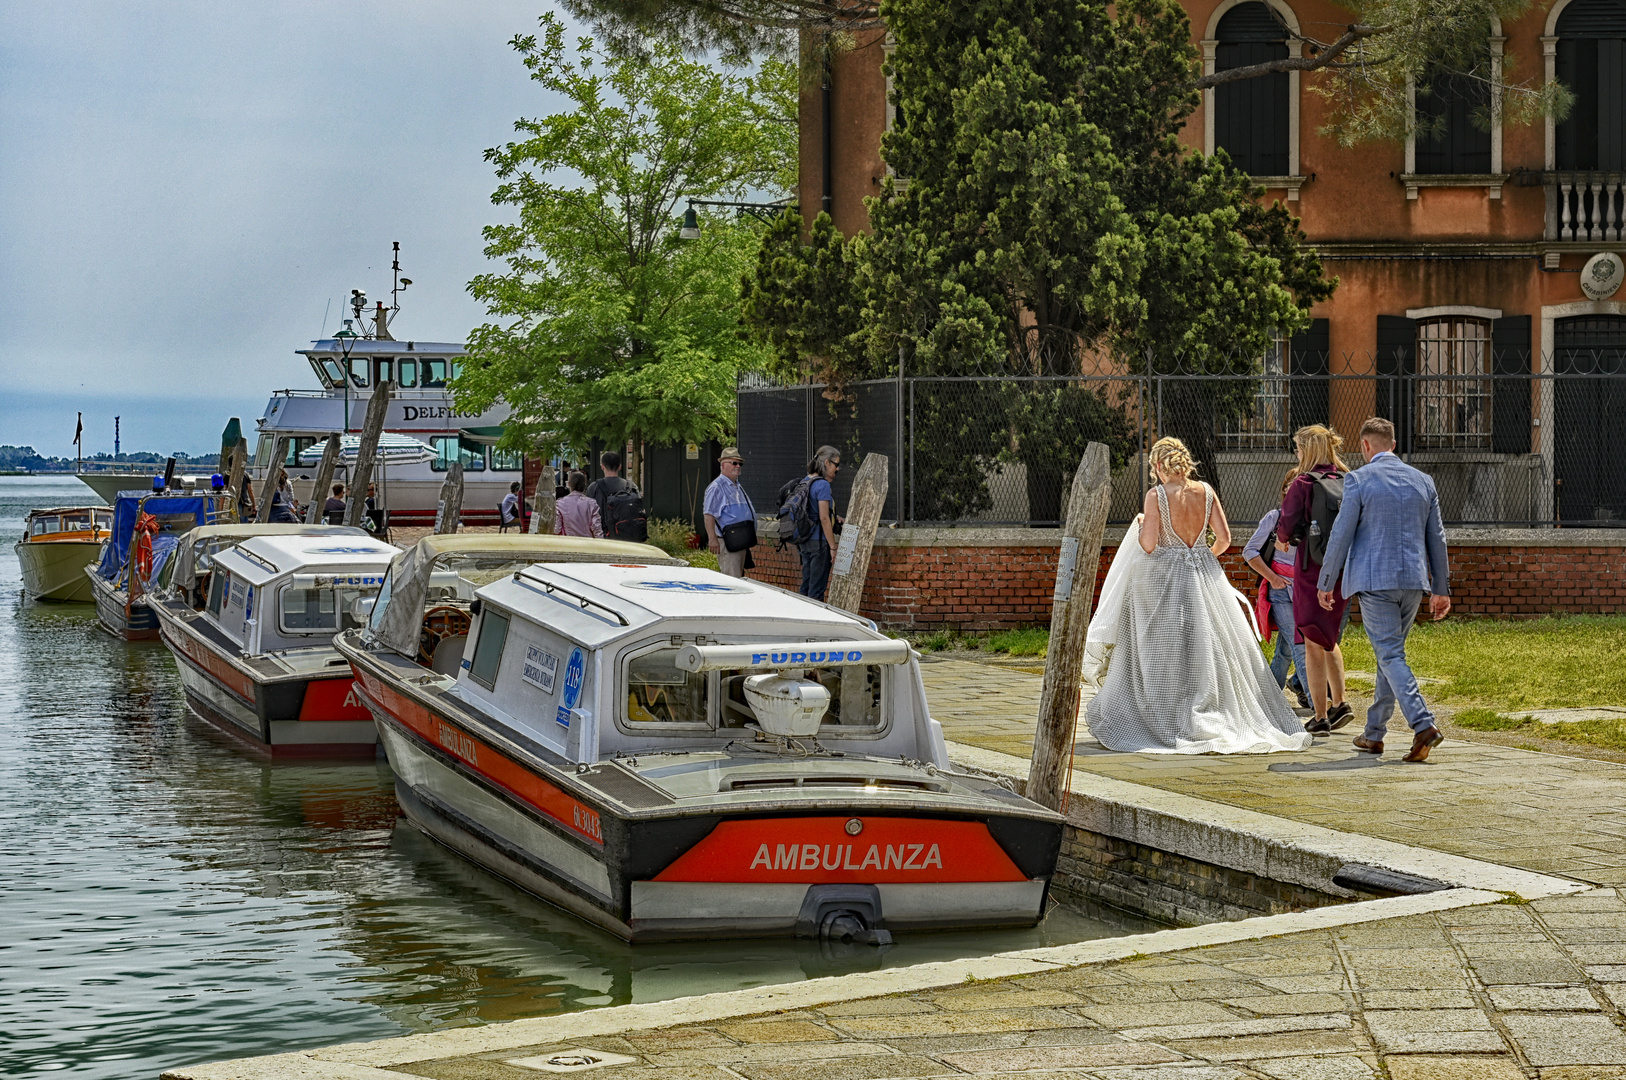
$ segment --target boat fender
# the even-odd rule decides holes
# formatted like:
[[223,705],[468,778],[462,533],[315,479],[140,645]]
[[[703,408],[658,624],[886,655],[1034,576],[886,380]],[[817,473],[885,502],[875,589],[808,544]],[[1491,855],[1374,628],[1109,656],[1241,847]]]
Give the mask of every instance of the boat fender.
[[483,606],[481,597],[476,596],[470,601],[469,612],[471,617],[479,617]]

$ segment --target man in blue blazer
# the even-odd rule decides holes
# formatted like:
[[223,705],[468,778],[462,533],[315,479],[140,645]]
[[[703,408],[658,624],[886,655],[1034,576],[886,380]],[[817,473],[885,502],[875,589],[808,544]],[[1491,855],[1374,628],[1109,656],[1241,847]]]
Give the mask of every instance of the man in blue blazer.
[[1443,619],[1450,610],[1447,549],[1439,501],[1433,479],[1395,456],[1395,431],[1389,420],[1367,419],[1360,432],[1360,448],[1367,465],[1346,477],[1342,503],[1332,528],[1318,583],[1318,599],[1324,608],[1332,608],[1333,588],[1342,575],[1344,596],[1359,596],[1362,620],[1377,662],[1375,696],[1363,735],[1353,740],[1356,749],[1381,755],[1386,728],[1397,701],[1415,737],[1405,762],[1425,762],[1431,749],[1444,741],[1405,657],[1405,640],[1426,593],[1434,620]]

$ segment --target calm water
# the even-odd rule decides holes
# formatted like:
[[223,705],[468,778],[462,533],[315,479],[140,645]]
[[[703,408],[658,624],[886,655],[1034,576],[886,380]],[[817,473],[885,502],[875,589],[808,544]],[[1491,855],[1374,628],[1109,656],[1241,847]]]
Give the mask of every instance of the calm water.
[[809,943],[740,943],[629,947],[451,856],[398,819],[387,765],[273,765],[247,760],[188,713],[167,651],[160,643],[121,643],[97,628],[92,606],[37,604],[22,598],[14,545],[28,508],[86,503],[89,491],[72,479],[0,478],[0,903],[0,1076],[53,1072],[76,1077],[148,1077],[179,1064],[796,980],[874,966],[892,966],[1120,934],[1126,929],[1057,910],[1038,931],[906,936],[888,951],[862,949],[846,960],[830,959]]

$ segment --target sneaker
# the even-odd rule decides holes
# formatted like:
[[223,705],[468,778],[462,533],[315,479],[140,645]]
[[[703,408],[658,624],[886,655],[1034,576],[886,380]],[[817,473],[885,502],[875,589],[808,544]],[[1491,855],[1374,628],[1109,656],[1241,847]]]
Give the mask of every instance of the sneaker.
[[1305,691],[1301,686],[1295,685],[1289,688],[1294,693],[1300,708],[1313,709],[1313,703]]
[[1305,725],[1307,731],[1315,737],[1324,737],[1330,735],[1332,728],[1327,719],[1313,719]]
[[1346,701],[1335,706],[1329,711],[1328,718],[1330,730],[1338,730],[1349,724],[1355,715],[1353,709]]

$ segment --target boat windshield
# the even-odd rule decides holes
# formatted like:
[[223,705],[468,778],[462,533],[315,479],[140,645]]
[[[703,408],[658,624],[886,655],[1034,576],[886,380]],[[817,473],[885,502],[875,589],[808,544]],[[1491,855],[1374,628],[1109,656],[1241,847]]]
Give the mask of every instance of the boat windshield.
[[288,634],[332,633],[365,626],[371,606],[361,601],[377,596],[377,586],[367,588],[340,586],[304,587],[292,584],[282,591],[279,604],[281,630]]
[[[632,725],[650,724],[704,726],[736,732],[758,721],[744,694],[745,678],[762,672],[755,670],[728,670],[712,673],[682,671],[677,665],[678,648],[661,648],[632,657],[626,668],[626,719]],[[821,683],[830,693],[830,707],[820,728],[830,735],[878,730],[883,724],[883,669],[879,665],[808,668],[806,677]]]

